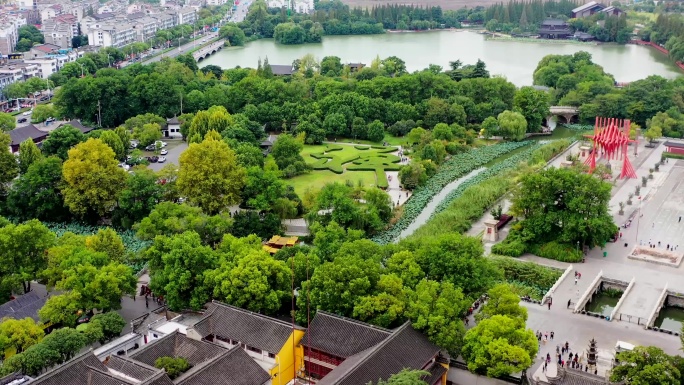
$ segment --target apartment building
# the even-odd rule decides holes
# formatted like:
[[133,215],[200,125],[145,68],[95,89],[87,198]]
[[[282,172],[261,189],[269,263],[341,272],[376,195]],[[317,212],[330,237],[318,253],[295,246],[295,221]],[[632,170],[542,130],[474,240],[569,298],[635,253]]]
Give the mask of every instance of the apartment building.
[[0,77],[7,76],[11,77],[11,82],[22,81],[27,79],[31,77],[38,76],[39,72],[39,68],[36,64],[24,63],[12,63],[4,66],[0,66]]
[[38,66],[38,72],[37,76],[46,79],[51,75],[60,70],[61,70],[64,65],[70,62],[74,62],[85,54],[84,50],[62,49],[56,46],[50,45],[51,50],[48,48],[41,50],[36,49],[37,47],[48,46],[48,44],[44,44],[44,45],[33,47],[25,57],[24,63]]
[[159,13],[157,14],[151,14],[150,17],[157,20],[157,29],[160,30],[172,28],[176,25],[176,19],[174,14],[168,13]]
[[61,48],[68,48],[72,47],[72,38],[79,35],[79,24],[76,16],[72,14],[63,14],[47,20],[42,24],[41,29],[45,38],[45,43],[57,45]]
[[190,7],[187,7],[180,9],[177,14],[178,16],[178,24],[193,24],[198,20],[197,13],[195,9]]
[[18,40],[18,30],[21,26],[26,25],[26,18],[20,13],[0,13],[0,55],[7,55],[13,52]]
[[120,48],[131,43],[136,42],[137,36],[137,31],[131,24],[125,23],[121,23],[117,24],[109,24],[103,25],[96,29],[89,30],[88,35],[89,44],[105,47],[111,47]]
[[61,15],[63,11],[63,9],[62,5],[58,4],[54,4],[41,9],[40,12],[41,16],[41,20],[44,21],[56,17],[57,15]]
[[[103,25],[110,24],[110,21],[114,20],[115,16],[116,15],[109,13],[105,14],[98,14],[91,16],[84,16],[80,23],[81,29],[81,33],[87,36],[92,29],[99,29]],[[89,44],[93,45],[92,42]]]
[[137,40],[143,42],[144,42],[154,37],[158,29],[158,20],[148,16],[131,21],[131,23],[136,30],[137,34]]

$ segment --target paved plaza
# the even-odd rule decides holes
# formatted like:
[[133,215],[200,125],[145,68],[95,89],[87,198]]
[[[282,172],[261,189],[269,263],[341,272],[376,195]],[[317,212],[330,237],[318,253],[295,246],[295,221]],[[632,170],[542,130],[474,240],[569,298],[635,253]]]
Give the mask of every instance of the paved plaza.
[[[599,372],[607,366],[614,352],[617,341],[624,341],[636,345],[653,345],[661,348],[669,354],[681,354],[681,345],[678,337],[644,329],[643,322],[649,318],[658,304],[658,299],[666,285],[668,290],[684,293],[684,266],[672,267],[628,258],[629,254],[639,242],[660,244],[661,251],[666,251],[667,245],[678,247],[676,253],[684,253],[684,222],[678,219],[684,216],[684,160],[669,159],[641,191],[641,199],[633,198],[634,205],[624,207],[625,215],[619,215],[619,202],[627,202],[628,194],[635,192],[635,186],[641,185],[641,177],[649,175],[649,171],[660,159],[665,147],[661,145],[645,153],[641,159],[631,157],[639,178],[616,182],[612,192],[610,207],[616,224],[622,225],[632,218],[631,227],[621,228],[622,238],[615,243],[609,243],[602,249],[598,247],[588,252],[585,262],[574,264],[573,269],[581,273],[581,278],[576,284],[572,273],[568,275],[553,294],[553,303],[550,310],[547,306],[524,303],[529,313],[528,326],[535,331],[549,332],[554,331],[556,340],[540,346],[539,359],[532,371],[537,370],[548,352],[554,357],[556,345],[569,341],[572,351],[585,352],[590,339],[596,338],[600,351]],[[625,297],[618,310],[623,316],[623,320],[608,320],[573,313],[574,305],[568,307],[568,300],[574,304],[590,287],[594,279],[601,271],[603,277],[622,281],[627,285],[633,278],[635,283],[632,289]],[[566,269],[570,264],[527,255],[520,258],[540,264]]]

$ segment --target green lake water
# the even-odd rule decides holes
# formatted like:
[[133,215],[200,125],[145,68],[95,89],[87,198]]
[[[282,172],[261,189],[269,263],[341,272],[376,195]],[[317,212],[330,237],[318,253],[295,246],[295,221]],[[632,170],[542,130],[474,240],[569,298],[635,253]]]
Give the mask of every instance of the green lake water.
[[599,293],[592,298],[592,301],[585,306],[585,310],[589,312],[596,313],[600,314],[606,317],[611,315],[612,311],[616,306],[619,300],[619,297],[615,298]]
[[660,311],[658,316],[653,326],[660,328],[673,331],[680,331],[684,323],[684,309],[679,308],[675,307],[663,307]]

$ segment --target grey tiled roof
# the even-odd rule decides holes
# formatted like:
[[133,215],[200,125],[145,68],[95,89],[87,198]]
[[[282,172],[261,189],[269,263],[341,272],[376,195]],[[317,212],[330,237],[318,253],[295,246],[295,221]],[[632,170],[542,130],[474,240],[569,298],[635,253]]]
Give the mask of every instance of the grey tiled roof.
[[129,383],[120,380],[115,384],[102,377],[102,372],[106,372],[106,368],[92,352],[88,352],[78,356],[53,370],[37,377],[30,385],[62,385],[66,384],[73,385],[86,385],[95,384],[95,382],[89,381],[94,369],[100,369],[94,376],[98,378],[97,385],[120,385]]
[[290,75],[293,73],[293,69],[292,65],[270,65],[273,74],[276,75]]
[[7,317],[18,319],[22,319],[28,317],[32,318],[37,321],[40,320],[37,313],[39,309],[43,307],[48,297],[41,296],[32,290],[31,292],[16,297],[15,299],[0,305],[0,319]]
[[425,336],[413,329],[409,321],[396,330],[382,342],[347,359],[334,369],[320,381],[317,385],[354,385],[365,384],[388,378],[393,374],[397,373],[406,368],[419,370],[425,368],[439,353],[439,348],[427,340]]
[[4,377],[0,378],[0,385],[6,385],[12,383],[13,381],[22,380],[22,379],[26,381],[27,384],[29,379],[30,381],[30,377],[29,377],[17,372],[18,373],[13,373]]
[[215,358],[193,368],[179,377],[175,381],[177,385],[261,385],[267,382],[271,379],[270,375],[258,364],[240,347],[237,346]]
[[214,300],[209,306],[209,310],[204,318],[191,327],[204,338],[210,335],[219,336],[226,339],[232,339],[256,348],[275,354],[279,352],[292,333],[292,325],[286,322],[225,304]]
[[9,134],[11,138],[11,146],[17,146],[27,139],[31,139],[35,141],[39,139],[41,140],[47,137],[48,133],[38,130],[33,124],[28,124],[28,125],[20,127],[10,131]]
[[82,132],[84,134],[86,134],[94,130],[94,128],[85,126],[79,121],[77,120],[72,120],[59,125],[59,127],[66,125],[70,125]]
[[322,311],[318,311],[310,324],[308,329],[301,341],[302,345],[310,347],[338,357],[345,358],[349,357],[378,344],[391,335],[391,331],[354,320],[338,316]]
[[108,368],[125,375],[140,380],[144,380],[152,377],[161,370],[123,356],[112,355],[104,362]]
[[442,377],[444,373],[446,373],[448,369],[435,361],[427,370],[430,374],[423,377],[423,381],[427,383],[428,385],[432,385],[436,383]]
[[175,331],[154,342],[152,342],[130,356],[133,359],[150,366],[154,366],[156,360],[161,357],[181,357],[186,359],[190,365],[194,366],[218,356],[226,350],[225,348],[208,342],[191,339],[182,334],[177,331]]

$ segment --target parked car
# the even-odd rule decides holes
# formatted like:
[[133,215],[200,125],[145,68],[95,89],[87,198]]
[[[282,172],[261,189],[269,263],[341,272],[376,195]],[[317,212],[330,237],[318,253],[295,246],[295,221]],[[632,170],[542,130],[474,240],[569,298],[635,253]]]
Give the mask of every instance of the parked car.
[[156,144],[154,145],[159,144],[160,149],[161,148],[165,148],[167,145],[167,143],[163,141],[158,141],[154,143]]
[[50,123],[56,121],[56,119],[52,117],[48,117],[50,118],[46,119],[46,123]]
[[146,159],[151,163],[155,163],[158,162],[159,158],[160,157],[155,156],[151,156]]
[[27,118],[20,118],[16,121],[19,123],[23,123],[27,122]]
[[160,155],[167,155],[168,153],[169,152],[165,149],[163,149],[160,151]]
[[164,156],[158,158],[158,163],[164,163],[166,161],[166,157],[162,157]]
[[28,111],[27,111],[22,114],[24,116],[28,116],[32,114],[33,110],[32,109]]
[[153,144],[146,146],[145,149],[145,150],[150,151],[154,151],[156,150],[156,146]]
[[133,149],[137,148],[137,147],[139,143],[137,141],[133,140],[131,140],[130,143],[130,148]]

